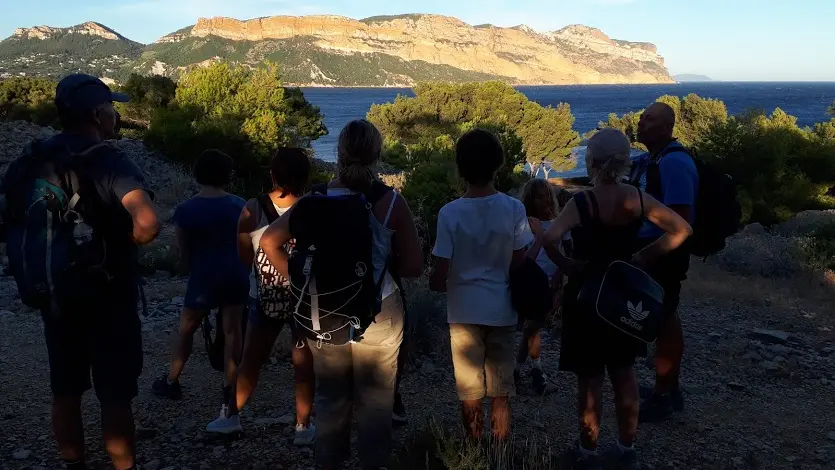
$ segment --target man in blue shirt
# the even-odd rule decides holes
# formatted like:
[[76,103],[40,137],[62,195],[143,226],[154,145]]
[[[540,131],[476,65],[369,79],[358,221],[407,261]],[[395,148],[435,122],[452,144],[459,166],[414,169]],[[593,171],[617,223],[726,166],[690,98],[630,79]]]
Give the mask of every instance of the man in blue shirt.
[[[674,110],[664,103],[654,103],[641,115],[638,128],[638,140],[646,146],[649,152],[638,157],[633,162],[632,181],[646,192],[665,204],[692,224],[694,220],[698,185],[698,173],[692,157],[673,137],[676,116]],[[658,339],[655,362],[656,374],[656,384],[654,389],[641,390],[646,399],[641,406],[640,420],[645,422],[660,420],[683,408],[683,399],[679,383],[679,378],[684,347],[681,323],[677,311],[682,283],[686,279],[690,258],[686,245],[648,267],[648,271],[665,290],[664,307],[664,317]],[[639,248],[651,243],[663,234],[662,230],[647,221],[639,233]]]
[[95,275],[90,269],[79,273],[78,285],[83,287],[84,293],[67,298],[55,294],[53,306],[43,312],[43,316],[53,398],[52,425],[64,464],[68,470],[85,470],[85,445],[81,409],[82,394],[93,387],[100,402],[104,443],[116,470],[135,469],[135,430],[131,404],[138,392],[137,381],[142,369],[143,357],[140,322],[137,310],[139,272],[136,258],[137,246],[151,242],[159,232],[158,219],[152,203],[152,195],[139,168],[124,153],[104,142],[116,137],[119,118],[112,101],[127,101],[127,96],[114,93],[100,80],[92,76],[77,74],[64,78],[57,87],[55,102],[63,129],[62,133],[30,147],[30,154],[12,162],[3,178],[0,193],[15,192],[18,180],[32,178],[27,166],[33,155],[68,156],[75,168],[84,168],[84,182],[76,172],[78,187],[90,183],[91,193],[81,189],[84,219],[102,239],[107,255]]

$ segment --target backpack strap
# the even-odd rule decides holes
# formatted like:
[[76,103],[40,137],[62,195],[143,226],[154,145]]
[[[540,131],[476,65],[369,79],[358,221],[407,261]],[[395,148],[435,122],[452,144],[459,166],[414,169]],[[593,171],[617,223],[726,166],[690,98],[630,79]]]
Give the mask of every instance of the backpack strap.
[[586,225],[599,220],[599,216],[600,214],[598,202],[592,191],[583,191],[575,195],[577,207],[580,213],[581,224]]
[[588,191],[587,193],[590,203],[591,201],[592,213],[592,221],[597,221],[600,217],[600,212],[598,202],[596,197],[592,191]]
[[271,224],[280,217],[271,199],[269,194],[263,194],[255,198],[267,218],[268,224]]

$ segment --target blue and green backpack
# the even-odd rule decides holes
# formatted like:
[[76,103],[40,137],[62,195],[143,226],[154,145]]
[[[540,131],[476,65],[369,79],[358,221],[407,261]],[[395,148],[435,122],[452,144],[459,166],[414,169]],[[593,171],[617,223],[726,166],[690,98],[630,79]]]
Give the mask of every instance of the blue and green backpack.
[[3,229],[9,261],[9,270],[15,279],[21,299],[26,305],[55,315],[59,314],[59,300],[88,295],[92,291],[91,275],[107,277],[103,267],[106,259],[106,246],[90,217],[100,200],[92,180],[87,176],[89,167],[99,150],[108,144],[99,143],[79,153],[70,153],[67,149],[47,146],[37,140],[29,145],[21,157],[11,163],[3,180],[2,191],[5,201],[3,216]]

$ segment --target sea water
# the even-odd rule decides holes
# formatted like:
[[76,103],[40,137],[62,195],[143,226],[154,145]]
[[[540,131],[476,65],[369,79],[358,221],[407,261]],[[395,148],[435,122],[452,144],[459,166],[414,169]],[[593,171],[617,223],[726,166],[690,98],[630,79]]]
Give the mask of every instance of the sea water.
[[[835,82],[767,83],[743,82],[708,82],[652,85],[593,85],[518,87],[528,98],[544,106],[555,106],[561,102],[568,103],[575,118],[574,129],[581,134],[594,129],[612,113],[620,114],[641,110],[661,96],[667,94],[682,97],[694,92],[704,98],[714,98],[724,101],[730,114],[738,114],[751,109],[760,109],[770,113],[777,107],[798,118],[798,126],[809,126],[828,120],[827,109],[835,100]],[[317,158],[329,161],[336,160],[336,142],[341,129],[349,120],[364,118],[372,105],[390,102],[400,95],[413,96],[412,90],[407,88],[304,88],[304,94],[310,102],[320,107],[330,134],[315,141],[313,147]],[[569,173],[584,175],[584,148],[578,148],[573,151],[579,165]]]

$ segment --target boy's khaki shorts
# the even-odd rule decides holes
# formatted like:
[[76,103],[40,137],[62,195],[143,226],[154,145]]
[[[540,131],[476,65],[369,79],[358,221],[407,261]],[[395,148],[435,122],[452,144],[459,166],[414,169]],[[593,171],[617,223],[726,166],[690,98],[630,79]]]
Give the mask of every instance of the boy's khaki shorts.
[[452,358],[458,396],[461,401],[482,399],[486,396],[493,397],[515,396],[514,371],[514,353],[516,326],[499,327],[469,324],[450,324]]

